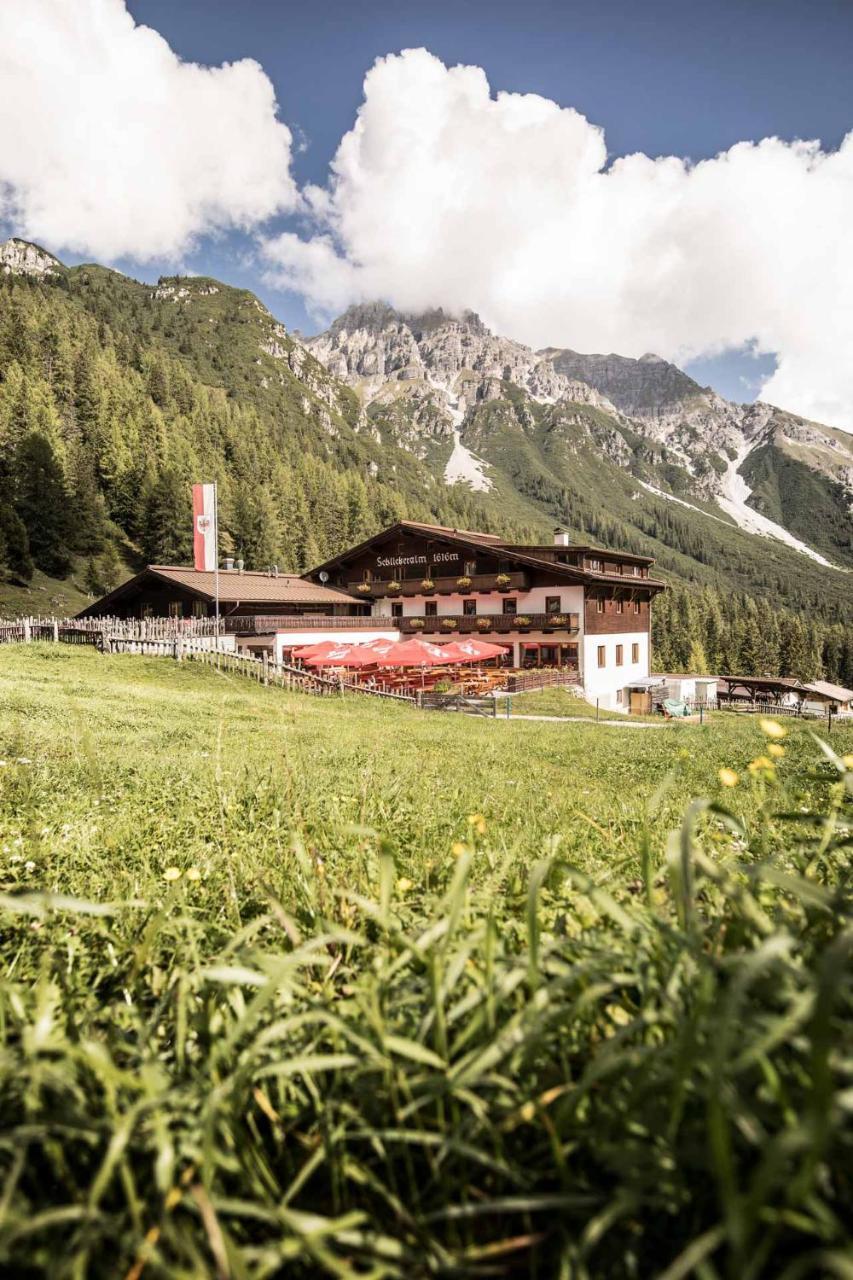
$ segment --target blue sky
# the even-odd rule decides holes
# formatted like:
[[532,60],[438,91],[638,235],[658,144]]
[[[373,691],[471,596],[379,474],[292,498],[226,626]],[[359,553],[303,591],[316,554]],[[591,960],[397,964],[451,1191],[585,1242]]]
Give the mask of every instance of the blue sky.
[[[852,123],[853,4],[840,0],[807,4],[785,0],[697,3],[693,0],[601,0],[561,3],[550,0],[400,0],[364,0],[357,5],[333,0],[320,6],[276,0],[130,0],[135,18],[158,29],[183,58],[215,64],[247,55],[260,61],[275,84],[282,117],[305,141],[294,167],[299,179],[322,183],[341,136],[351,125],[360,101],[364,73],[378,55],[424,45],[448,64],[462,62],[483,66],[494,89],[540,94],[577,109],[605,129],[609,154],[682,155],[698,161],[742,140],[771,136],[821,139],[825,147],[836,147]],[[286,324],[310,331],[315,327],[297,296],[266,288],[254,270],[236,267],[233,240],[194,256],[193,267],[252,287]],[[687,372],[731,398],[749,400],[773,364],[772,357],[734,354],[691,362]]]
[[[825,150],[835,149],[853,125],[850,55],[853,51],[853,4],[846,0],[747,0],[698,3],[693,0],[605,0],[557,3],[552,0],[449,0],[344,3],[329,0],[321,6],[280,0],[127,0],[133,19],[157,30],[181,59],[214,66],[248,57],[258,60],[275,87],[280,117],[294,133],[293,175],[299,186],[327,181],[328,165],[361,104],[364,76],[378,56],[424,46],[450,67],[461,62],[484,68],[493,92],[534,93],[576,110],[606,131],[607,163],[635,152],[701,161],[742,141],[774,136],[787,140],[819,138]],[[203,238],[182,260],[182,267],[253,288],[287,325],[310,332],[317,328],[298,293],[265,282],[252,235],[232,232]],[[772,355],[730,352],[688,364],[690,373],[734,399],[749,399],[775,364]],[[142,279],[175,272],[174,260],[141,264],[118,256],[114,265]],[[266,224],[266,233],[290,229],[305,235],[304,221],[279,217]]]

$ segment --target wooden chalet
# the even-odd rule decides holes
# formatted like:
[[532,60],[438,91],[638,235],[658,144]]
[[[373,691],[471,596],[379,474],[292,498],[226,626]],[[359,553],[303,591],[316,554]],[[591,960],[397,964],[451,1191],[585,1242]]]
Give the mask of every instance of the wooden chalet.
[[548,666],[573,670],[589,695],[597,696],[603,705],[627,709],[627,689],[632,679],[649,674],[651,601],[665,584],[651,575],[652,558],[570,543],[568,535],[557,529],[553,543],[526,545],[508,542],[495,535],[402,520],[373,537],[317,566],[304,576],[314,583],[324,583],[370,606],[371,617],[393,623],[403,636],[417,634],[436,640],[474,633],[508,646],[507,662],[516,667]]

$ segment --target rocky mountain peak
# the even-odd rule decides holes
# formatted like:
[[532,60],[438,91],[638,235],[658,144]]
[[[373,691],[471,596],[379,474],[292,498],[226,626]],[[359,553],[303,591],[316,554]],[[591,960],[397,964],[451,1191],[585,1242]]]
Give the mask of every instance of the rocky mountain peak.
[[0,244],[0,274],[25,275],[39,277],[58,274],[66,269],[59,260],[39,246],[27,241],[14,237]]

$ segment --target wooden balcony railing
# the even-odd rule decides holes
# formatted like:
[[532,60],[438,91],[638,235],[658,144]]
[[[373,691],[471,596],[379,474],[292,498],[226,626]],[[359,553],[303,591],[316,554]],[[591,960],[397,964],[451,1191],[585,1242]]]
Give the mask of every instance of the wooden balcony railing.
[[[509,592],[528,589],[528,576],[526,572],[514,572],[503,575],[495,574],[480,574],[471,576],[471,587],[460,588],[458,584],[459,575],[434,577],[434,587],[425,593],[421,578],[400,580],[397,590],[389,592],[387,581],[373,581],[369,583],[370,593],[359,590],[362,584],[359,580],[347,582],[347,589],[359,599],[367,600],[385,598],[390,595],[394,598],[405,598],[427,595],[468,594],[496,591]],[[510,580],[498,583],[498,577]]]
[[404,634],[428,634],[432,637],[436,634],[477,634],[487,638],[491,634],[502,634],[517,632],[541,631],[551,633],[576,635],[579,630],[579,614],[562,614],[528,613],[515,615],[507,614],[452,615],[432,616],[418,615],[399,618],[394,620]]
[[279,630],[310,631],[333,631],[386,630],[396,628],[399,620],[388,617],[371,616],[321,615],[312,614],[308,615],[289,614],[285,615],[267,615],[232,617],[224,619],[224,630],[228,633],[234,633],[242,635],[263,634]]

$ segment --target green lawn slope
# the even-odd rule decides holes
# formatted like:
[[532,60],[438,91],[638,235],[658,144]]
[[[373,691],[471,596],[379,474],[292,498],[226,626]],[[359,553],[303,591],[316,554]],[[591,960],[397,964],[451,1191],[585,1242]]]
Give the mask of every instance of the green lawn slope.
[[188,664],[33,644],[0,650],[0,1268],[19,1277],[358,1277],[733,1276],[767,1280],[843,1273],[850,1250],[849,1062],[853,1053],[849,865],[853,728],[836,727],[825,749],[800,725],[780,741],[754,721],[643,731],[437,715],[354,697],[310,699]]

